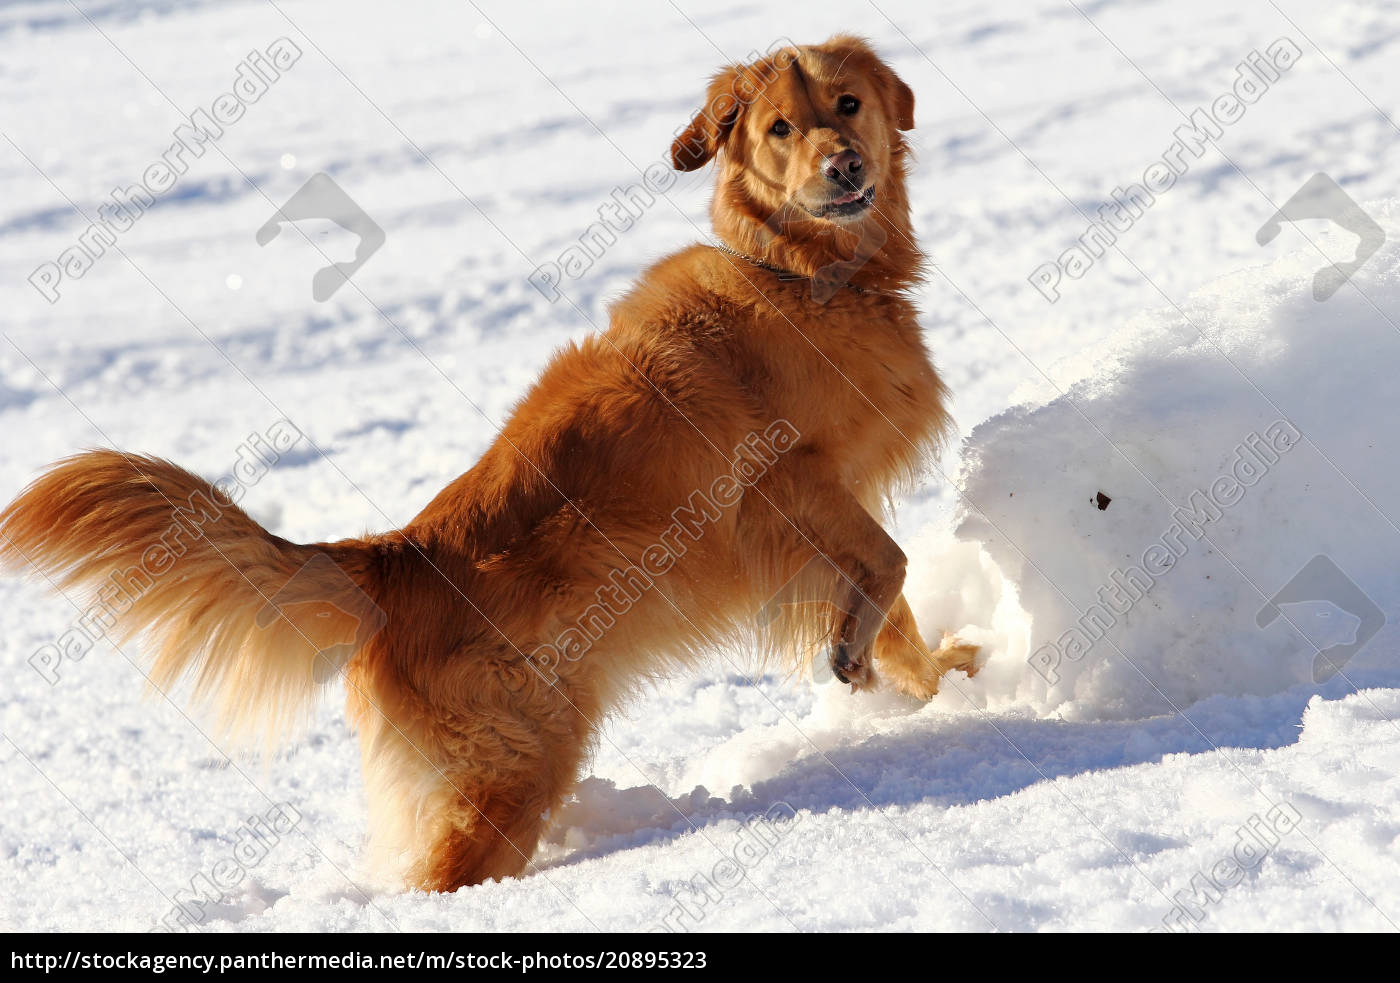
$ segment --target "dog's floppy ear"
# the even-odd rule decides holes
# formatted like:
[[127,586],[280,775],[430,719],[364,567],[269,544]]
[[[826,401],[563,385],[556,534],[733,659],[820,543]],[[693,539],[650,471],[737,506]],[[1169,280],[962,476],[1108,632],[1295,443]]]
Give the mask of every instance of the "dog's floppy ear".
[[676,138],[671,147],[671,159],[675,170],[690,171],[700,168],[714,157],[738,120],[745,103],[734,93],[741,78],[738,66],[731,66],[715,74],[708,88],[704,105],[687,126]]
[[882,61],[876,59],[875,76],[882,90],[885,94],[897,128],[902,131],[912,130],[915,126],[914,117],[914,95],[910,87],[891,69]]

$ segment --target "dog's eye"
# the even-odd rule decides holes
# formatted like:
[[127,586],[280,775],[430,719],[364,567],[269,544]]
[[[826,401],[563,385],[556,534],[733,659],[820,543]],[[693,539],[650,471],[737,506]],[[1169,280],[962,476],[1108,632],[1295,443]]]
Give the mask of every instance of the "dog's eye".
[[851,95],[842,95],[837,102],[837,111],[843,115],[852,116],[858,112],[861,104],[858,98]]
[[779,119],[772,124],[769,132],[775,136],[783,138],[789,135],[791,131],[790,125],[785,120]]

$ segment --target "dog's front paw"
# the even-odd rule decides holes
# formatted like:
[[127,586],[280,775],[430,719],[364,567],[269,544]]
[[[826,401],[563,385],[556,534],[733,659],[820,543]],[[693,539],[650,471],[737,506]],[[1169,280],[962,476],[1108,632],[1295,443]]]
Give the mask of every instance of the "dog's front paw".
[[857,653],[848,643],[839,643],[831,650],[830,661],[831,671],[836,678],[844,683],[850,684],[852,693],[862,690],[875,689],[876,681],[868,648]]
[[978,671],[977,660],[980,647],[945,632],[937,650],[931,652],[921,644],[915,644],[905,635],[892,632],[881,636],[876,646],[876,656],[882,677],[891,681],[895,688],[921,701],[928,701],[938,694],[941,682],[950,672],[960,671],[972,678]]

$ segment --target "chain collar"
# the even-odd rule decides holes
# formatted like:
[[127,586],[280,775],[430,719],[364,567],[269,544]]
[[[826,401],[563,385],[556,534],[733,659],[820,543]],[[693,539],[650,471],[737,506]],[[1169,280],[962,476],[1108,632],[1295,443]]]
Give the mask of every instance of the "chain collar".
[[[799,281],[816,282],[812,277],[786,269],[756,258],[733,248],[722,241],[708,244],[713,248],[731,255],[773,273],[779,280],[784,282]],[[902,291],[865,287],[848,282],[844,282],[839,285],[859,295],[873,294],[908,299],[907,294]]]

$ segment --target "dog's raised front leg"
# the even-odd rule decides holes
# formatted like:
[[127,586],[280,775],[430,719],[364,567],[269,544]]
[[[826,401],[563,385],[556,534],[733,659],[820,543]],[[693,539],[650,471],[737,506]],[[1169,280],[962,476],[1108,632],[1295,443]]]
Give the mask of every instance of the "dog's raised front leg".
[[962,670],[969,676],[975,675],[977,668],[974,661],[980,648],[949,634],[944,634],[937,651],[931,651],[924,641],[905,597],[901,594],[895,601],[875,642],[874,653],[881,675],[894,683],[898,689],[918,699],[927,700],[938,693],[940,679],[950,671]]
[[871,663],[872,649],[892,605],[899,596],[905,576],[906,558],[902,550],[850,492],[836,482],[802,474],[799,492],[791,498],[798,503],[788,515],[797,528],[799,550],[809,555],[810,563],[828,566],[834,573],[831,601],[836,611],[829,654],[831,669],[836,677],[856,689],[873,687],[875,681]]

